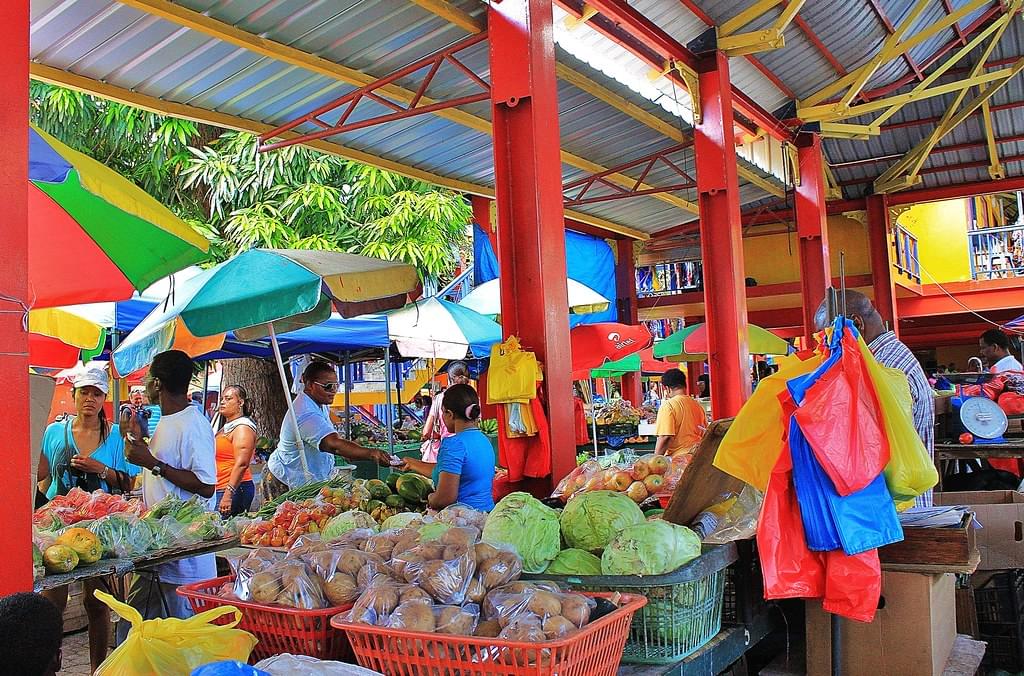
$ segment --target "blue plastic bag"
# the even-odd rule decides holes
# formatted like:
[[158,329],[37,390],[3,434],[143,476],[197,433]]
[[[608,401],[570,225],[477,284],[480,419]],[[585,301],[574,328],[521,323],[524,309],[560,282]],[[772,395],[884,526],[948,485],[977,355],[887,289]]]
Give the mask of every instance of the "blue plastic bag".
[[200,666],[192,671],[191,676],[271,676],[269,673],[244,663],[237,661],[220,661]]

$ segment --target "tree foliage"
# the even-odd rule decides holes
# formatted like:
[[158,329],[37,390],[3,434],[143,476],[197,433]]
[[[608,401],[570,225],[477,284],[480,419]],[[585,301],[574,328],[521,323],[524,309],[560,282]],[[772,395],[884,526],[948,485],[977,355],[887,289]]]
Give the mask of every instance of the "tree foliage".
[[250,247],[338,250],[413,264],[424,279],[442,280],[453,272],[460,247],[465,244],[470,208],[463,196],[419,181],[299,146],[258,154],[256,136],[163,116],[51,85],[33,81],[30,92],[32,121],[64,142],[113,168],[157,198],[209,238],[214,259],[221,260]]

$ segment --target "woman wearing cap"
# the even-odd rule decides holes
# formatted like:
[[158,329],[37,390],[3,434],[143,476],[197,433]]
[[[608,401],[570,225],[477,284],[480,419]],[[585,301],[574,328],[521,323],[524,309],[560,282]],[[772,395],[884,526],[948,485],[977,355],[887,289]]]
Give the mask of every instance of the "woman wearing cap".
[[494,508],[493,496],[494,456],[492,444],[479,429],[480,407],[477,393],[469,384],[461,383],[450,387],[445,391],[442,406],[443,425],[453,433],[441,441],[436,464],[409,458],[404,460],[402,469],[415,472],[432,478],[436,489],[428,498],[428,507],[439,510],[456,503],[461,503],[482,511],[489,511]]
[[[86,491],[125,492],[131,489],[139,468],[127,462],[123,442],[118,425],[108,422],[103,407],[108,390],[107,371],[97,367],[88,367],[72,379],[76,415],[50,424],[44,433],[37,475],[41,490],[45,492],[48,499],[65,494],[76,486]],[[96,670],[106,657],[110,634],[110,612],[108,607],[94,597],[93,590],[106,588],[97,577],[83,581],[83,602],[89,623],[90,659],[92,670]],[[68,598],[68,586],[62,586],[43,593],[63,614]]]
[[[432,399],[428,415],[423,428],[421,451],[422,460],[429,463],[436,463],[441,442],[445,438],[452,436],[453,432],[445,425],[443,413],[443,398],[446,392],[439,392]],[[464,362],[454,362],[448,367],[447,372],[450,386],[469,383],[469,370]]]
[[255,424],[250,418],[249,402],[246,390],[241,385],[232,385],[223,389],[219,403],[222,425],[216,436],[217,491],[216,498],[219,511],[225,517],[234,516],[249,510],[255,495],[255,487],[250,470],[250,466],[255,450],[257,436]]

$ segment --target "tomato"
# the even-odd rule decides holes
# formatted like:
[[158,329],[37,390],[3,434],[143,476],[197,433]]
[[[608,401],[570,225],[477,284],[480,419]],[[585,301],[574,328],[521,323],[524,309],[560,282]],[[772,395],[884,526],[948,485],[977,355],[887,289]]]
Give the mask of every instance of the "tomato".
[[270,542],[270,546],[275,547],[282,547],[284,543],[283,539],[277,538],[273,538]]
[[329,504],[324,505],[322,509],[324,514],[328,516],[333,516],[337,514],[337,510],[334,504],[327,503]]
[[320,494],[322,497],[327,498],[331,496],[332,492],[330,488],[325,486],[320,490]]
[[296,517],[296,523],[299,525],[303,525],[307,524],[311,520],[310,515],[306,512],[299,512]]
[[969,445],[974,443],[974,438],[972,434],[968,432],[963,432],[959,437],[959,443],[965,445]]

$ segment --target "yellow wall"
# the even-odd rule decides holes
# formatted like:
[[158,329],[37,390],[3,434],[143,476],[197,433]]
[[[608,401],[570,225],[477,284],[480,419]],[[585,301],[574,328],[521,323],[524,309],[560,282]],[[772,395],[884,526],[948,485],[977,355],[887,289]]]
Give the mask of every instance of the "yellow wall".
[[921,284],[967,281],[971,280],[967,231],[968,227],[966,204],[964,200],[941,201],[915,205],[898,216],[895,221],[918,238],[918,257],[922,268],[921,275]]
[[[760,285],[796,282],[800,279],[799,266],[798,239],[795,232],[749,237],[744,238],[745,277],[754,277]],[[839,276],[840,253],[845,253],[846,272],[848,276],[870,274],[870,261],[868,253],[868,237],[866,227],[858,221],[841,216],[831,216],[828,221],[832,276]],[[754,228],[750,234],[755,234],[759,231],[780,229],[779,224]]]

